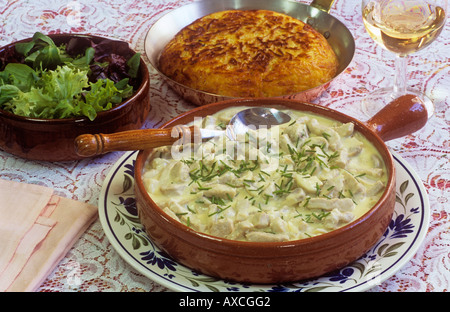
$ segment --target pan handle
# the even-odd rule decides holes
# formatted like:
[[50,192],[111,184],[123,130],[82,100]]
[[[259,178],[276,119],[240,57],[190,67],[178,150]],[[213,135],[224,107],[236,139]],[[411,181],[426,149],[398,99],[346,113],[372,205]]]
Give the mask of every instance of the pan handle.
[[412,133],[422,128],[426,123],[428,119],[428,114],[424,103],[416,96],[412,94],[406,94],[392,101],[366,122],[366,126],[376,133],[385,141],[395,139]]
[[335,0],[313,0],[311,4],[309,5],[327,13],[329,13],[330,10]]

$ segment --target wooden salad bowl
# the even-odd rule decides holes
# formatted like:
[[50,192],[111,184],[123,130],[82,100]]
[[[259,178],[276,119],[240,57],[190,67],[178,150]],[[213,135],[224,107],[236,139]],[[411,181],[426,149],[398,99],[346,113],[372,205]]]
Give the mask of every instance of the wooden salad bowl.
[[361,132],[378,150],[386,164],[388,179],[386,187],[379,201],[366,213],[358,219],[340,228],[325,234],[300,240],[283,242],[250,242],[229,240],[200,233],[171,218],[154,202],[145,189],[142,176],[145,164],[152,149],[139,151],[135,165],[135,192],[139,218],[151,240],[179,263],[199,272],[222,279],[248,283],[283,283],[317,277],[345,266],[359,258],[377,242],[386,230],[393,214],[395,201],[395,170],[393,158],[383,140],[388,140],[411,133],[421,128],[427,122],[427,113],[422,103],[413,99],[408,95],[395,101],[367,122],[364,123],[337,111],[328,108],[287,99],[245,99],[220,102],[199,107],[183,114],[165,124],[163,128],[189,123],[196,117],[204,117],[232,106],[263,106],[292,109],[315,113],[343,122],[354,122],[356,131]]
[[[100,132],[109,133],[127,130],[138,129],[142,126],[150,110],[149,93],[149,74],[147,66],[141,56],[138,77],[138,88],[132,97],[106,111],[99,112],[93,122],[86,117],[58,119],[43,119],[22,117],[0,109],[0,148],[6,152],[25,159],[48,161],[64,161],[75,160],[83,158],[76,153],[73,141],[79,134]],[[81,37],[88,38],[97,43],[108,38],[89,35],[73,34],[54,34],[48,36],[58,45],[69,42],[72,37]],[[0,56],[6,53],[19,42],[26,42],[32,39],[28,38],[0,48]],[[135,53],[130,47],[128,53]]]

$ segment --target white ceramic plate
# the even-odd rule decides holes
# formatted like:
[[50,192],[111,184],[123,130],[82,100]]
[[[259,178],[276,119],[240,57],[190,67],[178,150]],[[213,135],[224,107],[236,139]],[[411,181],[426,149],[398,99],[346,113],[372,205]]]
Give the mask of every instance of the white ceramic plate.
[[122,258],[142,274],[156,282],[174,291],[216,291],[225,292],[254,291],[277,292],[334,291],[365,291],[389,278],[413,257],[424,238],[428,228],[430,211],[428,196],[420,179],[414,171],[400,156],[393,152],[397,177],[396,205],[393,217],[388,228],[377,244],[358,260],[341,269],[316,279],[276,285],[266,285],[244,284],[226,281],[200,274],[176,262],[158,248],[145,233],[138,217],[134,194],[134,167],[137,151],[124,154],[111,169],[103,185],[99,200],[99,217],[105,233],[112,245]]

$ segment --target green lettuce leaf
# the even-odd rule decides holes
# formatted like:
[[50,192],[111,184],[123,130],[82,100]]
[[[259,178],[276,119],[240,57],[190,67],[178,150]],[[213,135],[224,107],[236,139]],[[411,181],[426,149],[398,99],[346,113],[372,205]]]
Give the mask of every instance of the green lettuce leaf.
[[[99,44],[80,50],[81,54],[68,52],[65,45],[56,46],[51,38],[37,31],[30,42],[16,44],[14,49],[25,57],[25,64],[19,63],[8,63],[0,74],[0,108],[21,116],[48,119],[65,118],[81,116],[87,116],[90,120],[94,120],[98,112],[107,110],[120,103],[125,99],[133,95],[133,88],[130,84],[135,83],[140,61],[140,54],[137,53],[128,60],[125,66],[117,66],[124,63],[124,58],[119,56],[110,57],[111,61],[117,63],[113,66],[108,62],[103,63],[94,62],[98,46],[102,55],[107,52],[105,44]],[[93,66],[100,69],[101,76],[108,78],[96,80],[92,79]],[[128,66],[128,73],[117,73],[113,69],[110,73],[110,68],[123,70]],[[123,76],[130,77],[119,81]]]
[[127,84],[128,79],[124,79],[116,83],[109,79],[101,79],[94,83],[90,83],[90,90],[84,94],[85,100],[87,105],[91,106],[96,112],[107,110],[111,108],[115,105],[120,103],[126,98],[131,96],[133,92],[133,88]]
[[9,103],[13,98],[17,97],[20,91],[21,90],[17,87],[13,85],[5,84],[7,85],[1,85],[0,88],[0,105],[3,105],[3,109],[6,110],[10,111],[11,109],[11,103]]
[[67,66],[59,66],[53,71],[49,71],[43,72],[39,80],[25,93],[18,88],[10,85],[0,87],[0,99],[4,98],[10,102],[5,107],[17,115],[35,118],[51,119],[58,118],[67,118],[77,116],[87,116],[90,120],[94,120],[98,112],[110,109],[111,108],[133,94],[133,90],[132,86],[128,85],[128,78],[115,83],[109,79],[101,79],[94,83],[88,82],[87,71]]
[[18,96],[11,100],[11,105],[14,114],[36,118],[43,118],[47,119],[58,118],[65,118],[73,116],[79,116],[81,111],[79,102],[82,102],[82,91],[89,86],[86,71],[73,69],[67,66],[59,66],[53,71],[47,71],[42,73],[39,81],[26,92],[19,92]]
[[25,61],[32,63],[34,69],[53,69],[62,63],[61,52],[59,47],[55,44],[51,38],[37,31],[30,42],[15,44],[15,50],[26,57]]
[[24,64],[16,63],[10,63],[6,65],[4,72],[3,70],[2,75],[5,84],[9,84],[13,85],[17,87],[21,90],[25,92],[29,90],[34,83],[38,80],[38,74],[30,67]]
[[135,53],[127,62],[128,68],[129,66],[128,74],[129,74],[131,78],[136,78],[138,74],[140,62],[140,53]]

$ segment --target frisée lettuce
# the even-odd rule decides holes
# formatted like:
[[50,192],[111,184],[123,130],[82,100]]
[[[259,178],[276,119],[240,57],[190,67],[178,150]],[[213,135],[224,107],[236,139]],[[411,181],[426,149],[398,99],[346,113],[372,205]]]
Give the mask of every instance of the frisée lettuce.
[[[56,46],[52,39],[40,33],[36,33],[30,42],[16,44],[15,51],[23,57],[23,62],[7,63],[0,72],[0,108],[17,115],[34,118],[57,119],[85,116],[93,121],[99,112],[110,109],[133,95],[134,89],[133,84],[136,80],[141,55],[137,53],[127,59],[110,49],[109,54],[105,52],[108,48],[108,44],[102,43],[96,44],[84,38],[80,41],[70,42],[66,45]],[[85,46],[80,51],[79,45]]]

